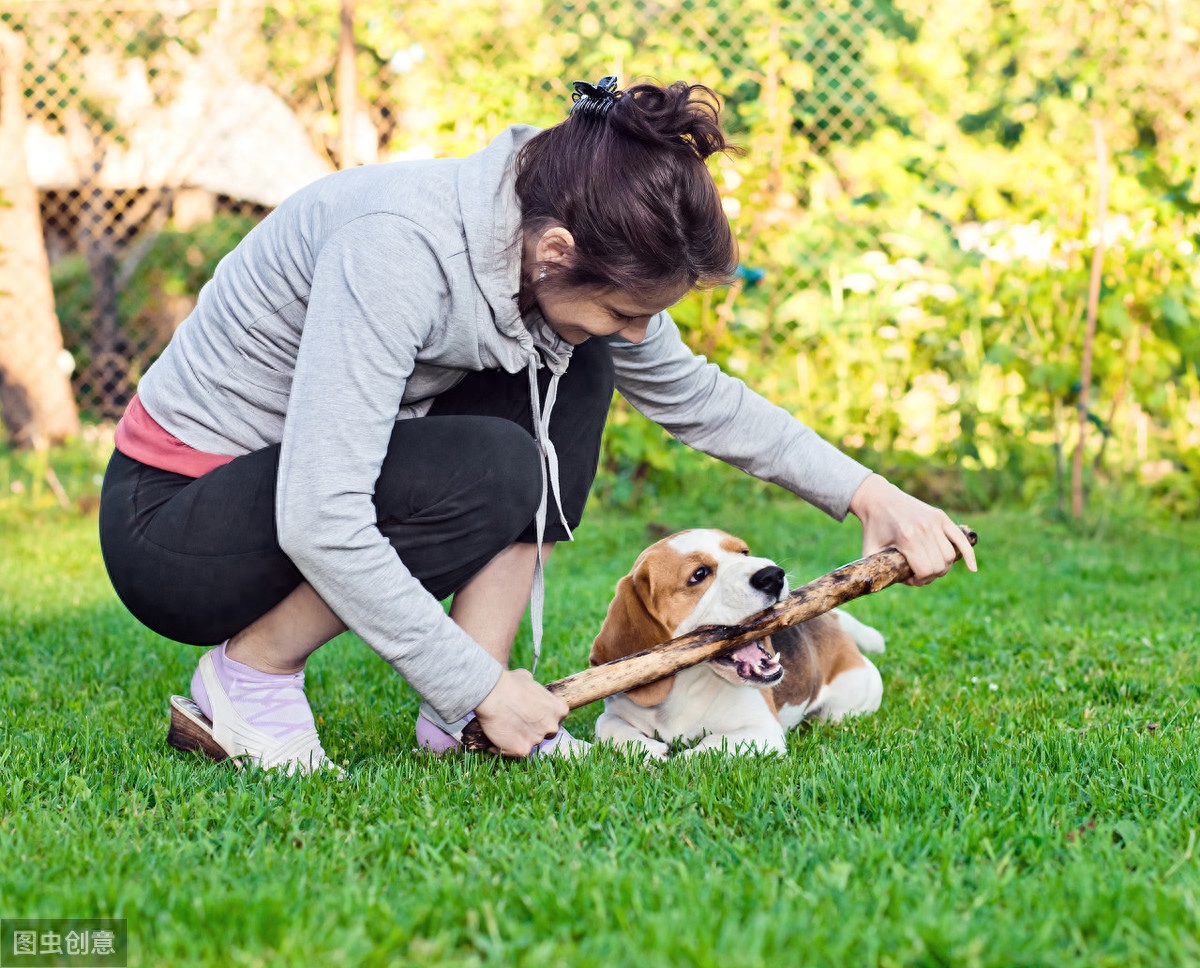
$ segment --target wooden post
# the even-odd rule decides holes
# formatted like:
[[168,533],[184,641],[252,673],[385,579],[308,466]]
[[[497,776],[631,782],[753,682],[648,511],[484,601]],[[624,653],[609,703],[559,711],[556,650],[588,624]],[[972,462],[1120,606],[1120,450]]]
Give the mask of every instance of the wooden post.
[[339,128],[339,167],[343,169],[357,165],[355,145],[355,117],[357,109],[356,89],[357,85],[354,32],[355,0],[341,0],[340,26],[336,78],[338,122]]
[[1097,186],[1095,231],[1097,236],[1092,256],[1087,306],[1086,324],[1082,352],[1080,387],[1078,398],[1078,443],[1073,457],[1072,474],[1072,516],[1077,519],[1081,517],[1084,503],[1082,474],[1089,413],[1089,390],[1092,374],[1093,349],[1098,313],[1098,304],[1102,282],[1109,181],[1106,143],[1100,118],[1093,118],[1093,129],[1097,166]]

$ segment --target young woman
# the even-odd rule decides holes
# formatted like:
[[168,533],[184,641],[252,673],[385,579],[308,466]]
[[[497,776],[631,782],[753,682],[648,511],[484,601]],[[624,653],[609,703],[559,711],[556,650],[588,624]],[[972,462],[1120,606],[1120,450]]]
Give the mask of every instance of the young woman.
[[[541,560],[580,522],[614,385],[633,405],[687,444],[791,490],[839,520],[851,511],[864,523],[864,554],[894,543],[906,555],[920,584],[947,572],[958,550],[973,569],[973,551],[946,515],[910,497],[823,441],[805,426],[687,349],[666,310],[696,285],[727,280],[737,265],[737,247],[704,159],[726,148],[713,92],[695,85],[637,85],[623,92],[607,77],[596,86],[580,84],[568,119],[544,131],[515,125],[467,159],[393,163],[341,171],[285,200],[221,263],[194,310],[145,377],[120,426],[103,490],[100,529],[106,566],[120,598],[138,619],[167,638],[215,647],[202,655],[189,699],[173,698],[173,734],[176,744],[304,771],[328,764],[302,687],[309,654],[348,627],[392,665],[423,697],[417,741],[432,750],[452,749],[472,713],[503,754],[574,753],[587,746],[559,729],[568,709],[524,671],[506,669],[513,640],[532,593],[535,651],[541,636]],[[448,617],[438,600],[454,595]]]

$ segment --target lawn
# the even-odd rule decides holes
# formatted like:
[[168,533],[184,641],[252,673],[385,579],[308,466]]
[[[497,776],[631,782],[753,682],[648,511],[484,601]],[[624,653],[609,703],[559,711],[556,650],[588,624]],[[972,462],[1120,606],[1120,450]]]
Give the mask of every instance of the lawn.
[[[155,637],[125,614],[107,584],[96,546],[94,515],[60,511],[0,518],[0,914],[6,917],[127,917],[131,965],[756,965],[1153,966],[1200,964],[1200,861],[1198,611],[1200,528],[1115,521],[1081,530],[1015,511],[974,516],[981,567],[922,589],[892,588],[849,609],[886,632],[884,708],[866,720],[799,731],[779,759],[694,758],[647,766],[606,749],[578,764],[430,758],[413,752],[416,696],[356,638],[344,635],[310,662],[309,691],[327,749],[350,773],[345,782],[235,772],[165,747],[167,696],[185,689],[199,652]],[[858,526],[838,526],[798,503],[747,486],[728,495],[677,499],[637,513],[598,509],[550,565],[544,681],[582,669],[614,583],[648,540],[648,527],[724,526],[783,563],[795,585],[857,556]],[[572,731],[589,738],[599,705],[571,715]]]

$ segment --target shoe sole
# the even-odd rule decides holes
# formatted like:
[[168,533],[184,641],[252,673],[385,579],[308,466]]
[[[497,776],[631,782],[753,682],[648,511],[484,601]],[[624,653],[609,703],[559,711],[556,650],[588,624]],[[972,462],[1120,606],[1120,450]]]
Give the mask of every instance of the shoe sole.
[[171,697],[170,705],[171,715],[167,739],[168,744],[175,749],[189,752],[198,751],[215,762],[230,762],[240,769],[243,765],[238,758],[230,757],[229,753],[215,740],[212,734],[213,724],[193,701],[186,697],[176,695]]

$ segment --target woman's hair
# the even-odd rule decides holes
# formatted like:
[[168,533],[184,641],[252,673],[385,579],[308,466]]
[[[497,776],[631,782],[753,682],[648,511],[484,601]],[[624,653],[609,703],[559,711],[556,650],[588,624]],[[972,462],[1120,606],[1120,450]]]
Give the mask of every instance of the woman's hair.
[[651,289],[721,283],[730,280],[738,263],[737,244],[721,205],[720,195],[704,160],[716,152],[735,150],[720,130],[718,97],[708,87],[677,82],[670,85],[639,84],[610,96],[600,111],[594,103],[581,105],[564,121],[538,134],[519,150],[515,188],[521,206],[523,234],[536,236],[557,224],[569,230],[575,242],[574,259],[568,266],[547,266],[546,282],[556,288],[611,288],[630,293]]

